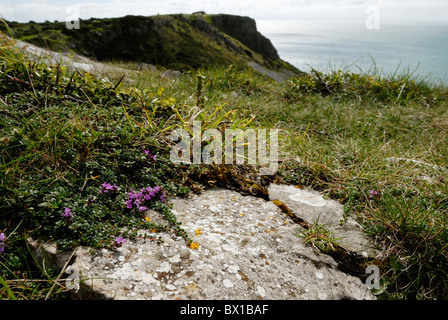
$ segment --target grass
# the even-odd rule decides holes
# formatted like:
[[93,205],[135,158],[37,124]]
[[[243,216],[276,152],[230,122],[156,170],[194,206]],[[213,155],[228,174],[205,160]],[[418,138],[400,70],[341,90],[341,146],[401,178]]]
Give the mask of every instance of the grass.
[[319,223],[319,216],[310,226],[308,229],[303,230],[299,230],[299,234],[293,234],[303,239],[306,244],[311,244],[315,248],[324,253],[328,253],[334,251],[336,247],[340,246],[342,244],[339,242],[340,238],[335,238],[333,233],[327,230],[326,226]]
[[[30,62],[12,46],[3,44],[0,53],[0,139],[1,151],[0,174],[0,232],[5,234],[4,251],[0,256],[0,296],[5,299],[65,299],[70,297],[58,270],[43,267],[35,259],[25,240],[30,237],[56,241],[61,249],[72,250],[79,245],[113,249],[115,237],[133,238],[137,229],[147,228],[150,241],[163,241],[158,231],[173,232],[191,246],[191,241],[160,196],[145,203],[166,218],[166,225],[155,225],[147,222],[136,207],[128,208],[129,192],[158,186],[170,197],[196,192],[207,186],[230,186],[246,192],[254,182],[238,174],[235,166],[175,165],[168,159],[172,143],[168,138],[171,130],[178,127],[190,129],[194,120],[202,119],[211,128],[279,128],[280,161],[278,175],[260,182],[258,195],[263,196],[263,185],[274,180],[311,187],[344,204],[346,214],[354,216],[384,251],[384,258],[373,262],[380,268],[384,290],[378,297],[382,299],[439,299],[447,295],[448,230],[447,226],[448,194],[446,172],[448,168],[448,88],[414,80],[408,73],[385,76],[374,72],[356,74],[338,70],[324,74],[314,71],[308,75],[282,83],[230,66],[188,71],[180,78],[164,79],[147,70],[132,72],[123,80],[121,74],[110,74],[108,81],[86,73],[78,73],[61,66]],[[304,236],[312,243],[327,250],[333,239],[317,224]],[[101,194],[103,183],[115,184],[118,188]],[[133,63],[116,61],[109,65],[133,68]],[[66,220],[60,216],[68,207],[74,216]],[[246,166],[244,173],[254,173],[254,168]]]

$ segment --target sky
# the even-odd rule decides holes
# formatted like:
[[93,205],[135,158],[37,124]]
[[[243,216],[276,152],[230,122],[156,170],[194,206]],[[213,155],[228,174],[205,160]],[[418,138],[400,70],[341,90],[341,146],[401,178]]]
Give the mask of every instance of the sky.
[[0,17],[10,21],[27,22],[31,20],[38,22],[49,21],[69,21],[75,18],[86,19],[93,18],[118,17],[128,15],[142,15],[147,16],[160,14],[191,13],[198,11],[204,11],[208,13],[220,13],[233,14],[252,17],[256,20],[298,20],[311,19],[334,20],[365,20],[368,13],[368,8],[372,6],[377,8],[383,22],[399,22],[403,21],[416,23],[425,22],[448,22],[448,0],[351,0],[211,0],[200,1],[196,0],[90,0],[0,0]]

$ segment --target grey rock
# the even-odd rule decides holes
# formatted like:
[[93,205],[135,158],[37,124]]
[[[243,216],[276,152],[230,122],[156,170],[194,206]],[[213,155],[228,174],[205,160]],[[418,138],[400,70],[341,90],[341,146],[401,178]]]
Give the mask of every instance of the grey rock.
[[[331,257],[316,250],[295,235],[301,227],[285,215],[273,202],[223,189],[211,189],[187,199],[172,199],[173,211],[194,242],[199,244],[198,250],[188,247],[184,239],[172,234],[161,234],[164,243],[144,240],[144,231],[134,240],[129,240],[114,251],[104,249],[98,250],[81,247],[76,251],[76,259],[70,268],[82,276],[82,289],[79,294],[89,293],[96,299],[189,299],[193,300],[202,299],[220,300],[231,299],[314,299],[376,299],[360,279],[340,271],[337,262]],[[153,220],[158,212],[148,212]]]
[[140,71],[146,71],[157,72],[157,68],[154,65],[146,63],[139,63],[137,66]]
[[32,250],[34,258],[44,266],[49,266],[59,270],[62,270],[71,259],[72,252],[59,252],[57,248],[56,241],[41,242],[31,237],[27,237],[27,242]]
[[363,234],[361,225],[350,216],[344,216],[344,208],[342,204],[334,200],[326,199],[319,193],[313,190],[296,188],[296,187],[289,185],[270,184],[268,191],[270,200],[279,200],[286,205],[297,218],[301,219],[310,225],[317,224],[324,226],[328,231],[332,232],[335,238],[341,238],[337,241],[347,250],[356,253],[365,257],[371,257],[376,256],[380,253],[372,246],[372,242]]
[[168,80],[180,78],[182,76],[182,72],[175,70],[166,70],[161,74],[161,78]]

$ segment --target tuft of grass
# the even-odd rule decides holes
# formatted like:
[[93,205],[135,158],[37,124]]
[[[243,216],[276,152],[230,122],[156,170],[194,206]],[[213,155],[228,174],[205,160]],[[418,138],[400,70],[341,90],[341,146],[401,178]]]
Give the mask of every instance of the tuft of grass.
[[288,89],[285,93],[286,97],[294,101],[310,95],[314,95],[329,96],[333,99],[339,100],[348,99],[363,101],[370,103],[391,103],[403,105],[411,101],[430,105],[437,101],[438,95],[424,80],[416,81],[411,78],[411,74],[397,75],[390,77],[383,77],[376,75],[355,73],[350,71],[337,70],[327,74],[318,71],[313,69],[308,75],[290,80],[290,84]]
[[320,224],[319,221],[320,215],[308,228],[303,230],[299,229],[299,233],[295,235],[303,239],[306,244],[311,244],[315,248],[324,253],[329,253],[335,251],[336,248],[341,246],[341,243],[339,242],[340,238],[335,238],[333,233],[326,228],[325,225]]

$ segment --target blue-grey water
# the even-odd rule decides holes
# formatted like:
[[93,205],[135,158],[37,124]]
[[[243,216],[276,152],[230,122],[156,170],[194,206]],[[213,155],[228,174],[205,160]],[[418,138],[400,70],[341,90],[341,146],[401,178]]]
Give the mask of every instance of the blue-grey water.
[[448,23],[398,23],[380,24],[378,29],[368,29],[364,21],[344,21],[310,20],[299,21],[283,20],[257,20],[257,29],[273,43],[282,59],[287,61],[301,70],[308,72],[312,68],[324,72],[337,69],[344,69],[359,72],[366,72],[386,75],[412,73],[414,79],[422,79],[439,84],[448,85]]

